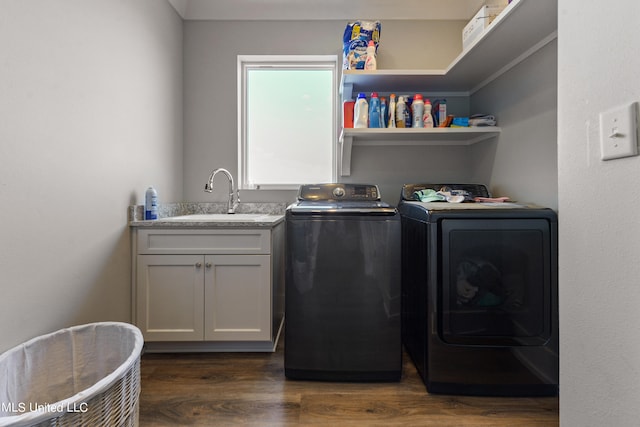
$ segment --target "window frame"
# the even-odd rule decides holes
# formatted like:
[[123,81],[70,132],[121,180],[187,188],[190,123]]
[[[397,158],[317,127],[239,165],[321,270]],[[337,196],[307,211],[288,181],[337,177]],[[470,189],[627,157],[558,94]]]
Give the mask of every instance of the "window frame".
[[332,163],[331,168],[331,179],[334,183],[337,178],[338,163],[337,154],[337,139],[339,110],[338,105],[338,55],[294,55],[237,55],[238,87],[237,91],[238,97],[237,103],[238,107],[237,115],[238,123],[238,188],[253,190],[297,190],[301,184],[309,184],[305,182],[294,184],[249,184],[248,177],[247,152],[247,105],[246,101],[247,71],[253,69],[272,69],[276,68],[289,69],[330,69],[332,73],[332,80],[331,103],[333,110],[332,118],[330,147]]

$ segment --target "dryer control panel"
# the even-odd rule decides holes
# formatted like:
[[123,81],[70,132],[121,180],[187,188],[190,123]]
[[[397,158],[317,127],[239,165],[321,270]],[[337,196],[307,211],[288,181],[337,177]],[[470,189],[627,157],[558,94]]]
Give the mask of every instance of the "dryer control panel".
[[321,201],[342,200],[357,201],[355,200],[370,201],[380,201],[380,193],[377,185],[366,184],[332,183],[330,184],[309,184],[301,186],[297,197],[299,201]]

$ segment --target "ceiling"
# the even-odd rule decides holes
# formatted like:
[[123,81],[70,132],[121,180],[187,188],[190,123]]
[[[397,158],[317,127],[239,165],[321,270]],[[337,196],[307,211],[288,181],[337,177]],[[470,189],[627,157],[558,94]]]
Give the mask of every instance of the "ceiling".
[[168,0],[171,4],[185,20],[342,20],[365,19],[387,20],[396,19],[469,20],[487,0]]

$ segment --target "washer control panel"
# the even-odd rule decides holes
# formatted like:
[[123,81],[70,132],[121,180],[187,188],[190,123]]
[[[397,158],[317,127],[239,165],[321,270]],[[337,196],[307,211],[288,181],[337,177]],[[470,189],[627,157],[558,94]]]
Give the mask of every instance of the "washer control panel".
[[380,193],[377,185],[365,184],[335,183],[331,184],[301,185],[298,195],[298,200],[315,201],[342,200],[348,200],[352,201],[357,200],[376,201],[380,201]]
[[335,187],[332,192],[335,197],[338,198],[342,198],[345,196],[346,192],[344,188],[342,187]]

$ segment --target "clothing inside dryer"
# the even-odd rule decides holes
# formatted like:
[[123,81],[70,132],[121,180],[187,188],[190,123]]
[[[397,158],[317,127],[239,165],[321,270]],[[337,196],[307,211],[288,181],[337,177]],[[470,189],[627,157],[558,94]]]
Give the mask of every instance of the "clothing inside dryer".
[[548,266],[544,258],[542,235],[538,230],[467,230],[452,230],[448,235],[448,257],[443,257],[444,267],[442,310],[445,340],[455,341],[454,337],[483,337],[536,338],[545,339],[547,335],[545,317],[548,312],[545,296],[545,282],[548,276]]

